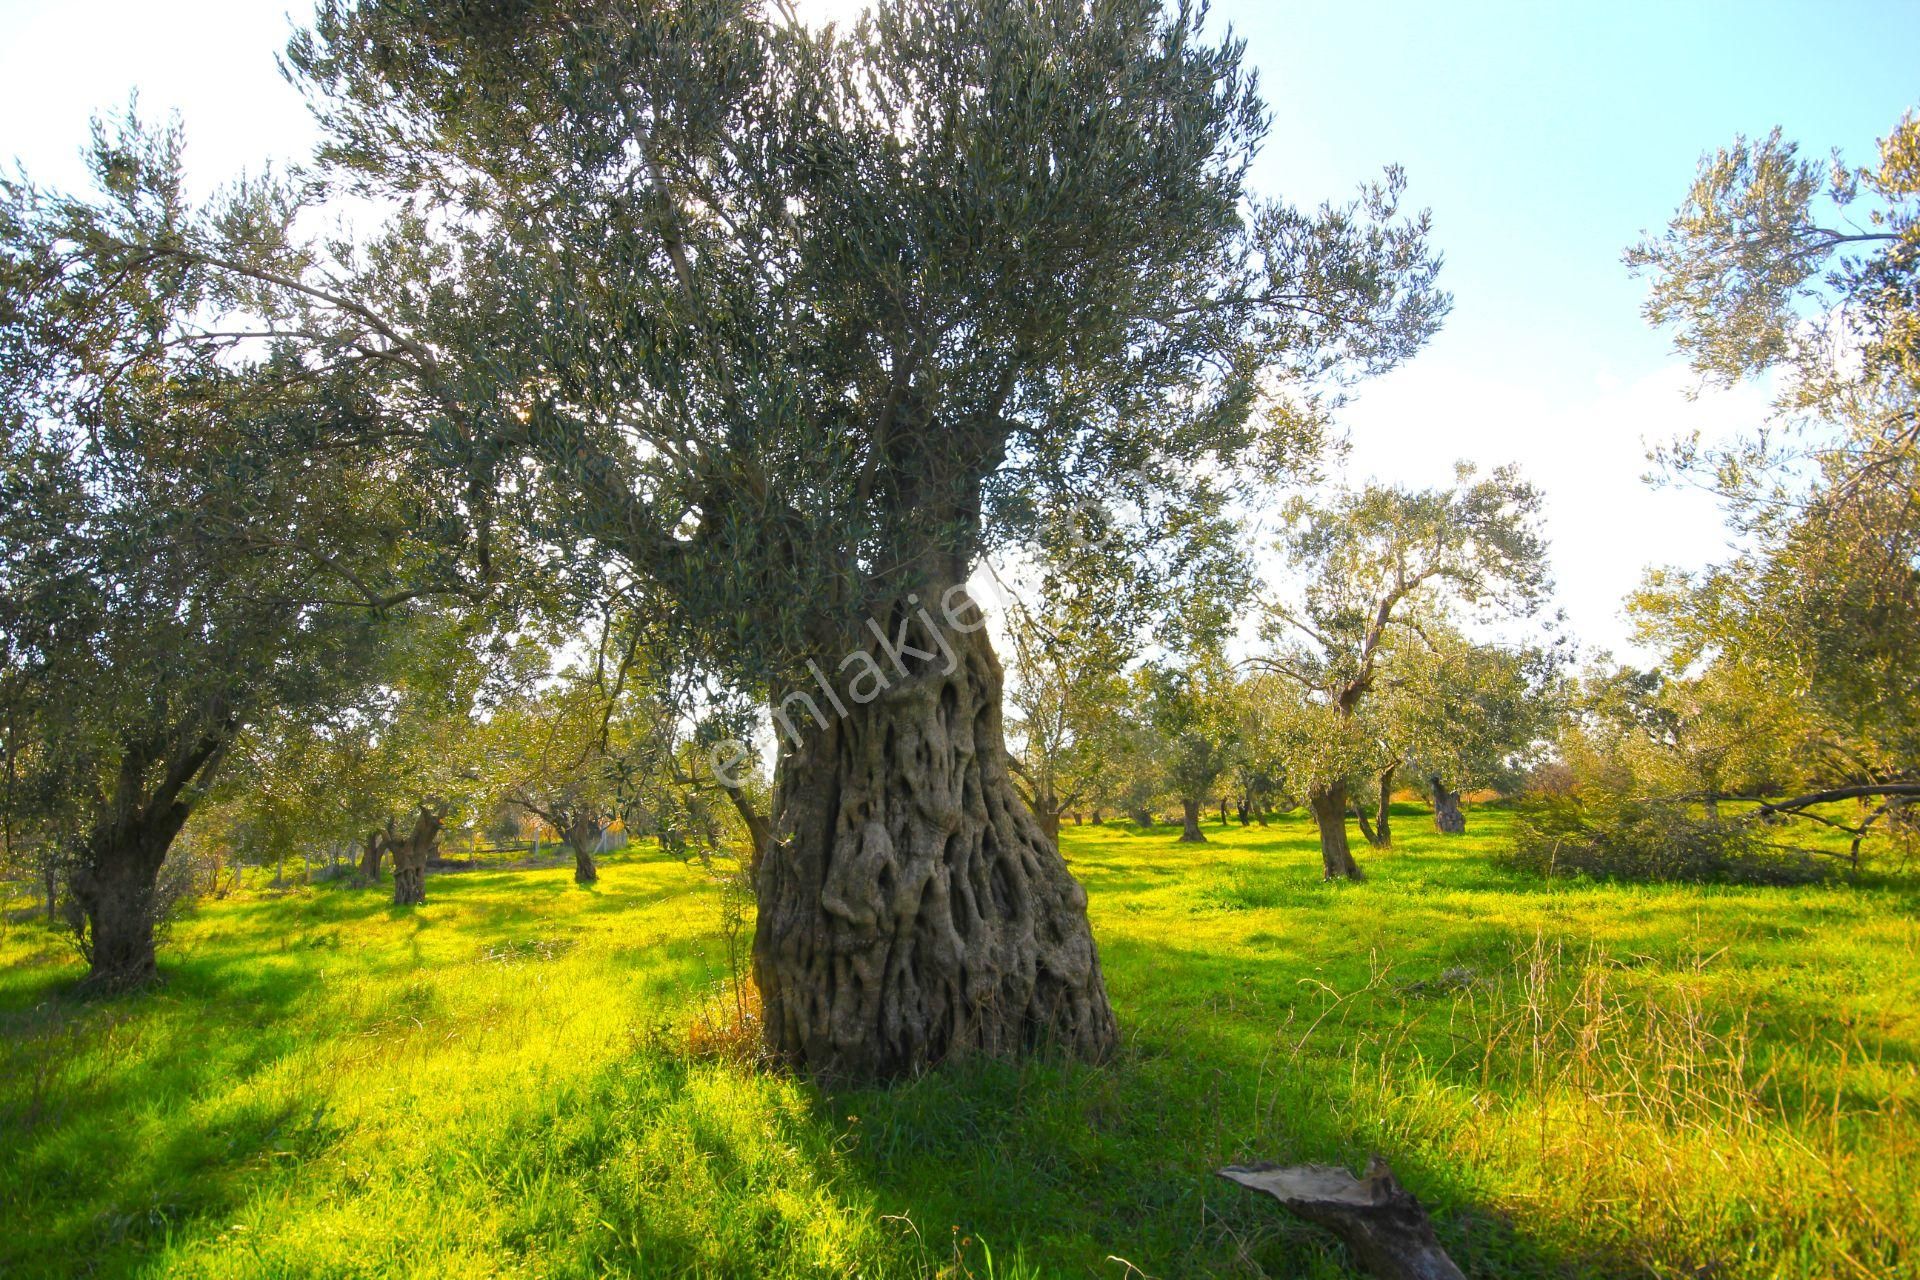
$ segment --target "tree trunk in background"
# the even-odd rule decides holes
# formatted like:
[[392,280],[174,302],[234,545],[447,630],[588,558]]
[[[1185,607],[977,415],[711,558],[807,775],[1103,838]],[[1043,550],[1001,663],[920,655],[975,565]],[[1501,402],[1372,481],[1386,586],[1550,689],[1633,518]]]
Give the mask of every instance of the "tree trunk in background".
[[1090,820],[1092,825],[1101,825],[1103,822],[1103,814],[1101,808],[1097,807],[1093,807],[1090,811]]
[[911,1073],[956,1056],[1012,1056],[1047,1045],[1095,1061],[1112,1052],[1118,1035],[1086,915],[1086,897],[1010,778],[1001,723],[1002,672],[983,633],[927,629],[924,616],[894,632],[894,642],[932,655],[871,653],[892,684],[863,705],[846,695],[846,714],[799,724],[805,740],[782,759],[776,791],[776,838],[757,875],[758,912],[753,951],[767,1046],[777,1058],[831,1078],[879,1078]]
[[1455,835],[1464,833],[1466,824],[1460,801],[1460,792],[1446,789],[1440,778],[1436,776],[1430,778],[1435,813],[1434,817],[1436,829],[1442,834]]
[[1151,811],[1145,808],[1133,810],[1130,816],[1137,825],[1147,828],[1154,826],[1154,817]]
[[1229,803],[1223,796],[1219,801],[1220,825],[1224,827],[1229,825]]
[[1200,800],[1196,799],[1182,798],[1183,829],[1178,841],[1187,843],[1207,842],[1199,823]]
[[1250,805],[1248,798],[1243,794],[1236,804],[1236,812],[1239,823],[1244,828],[1251,824]]
[[583,817],[574,820],[562,834],[574,853],[576,862],[574,876],[576,884],[585,885],[597,882],[597,867],[593,858],[593,850],[601,838],[604,828],[597,818]]
[[1368,817],[1363,807],[1356,802],[1350,805],[1350,812],[1360,829],[1364,838],[1370,847],[1379,847],[1379,838]]
[[1396,767],[1388,765],[1379,775],[1379,795],[1374,844],[1378,849],[1390,849],[1392,840],[1391,827],[1390,798]]
[[1057,849],[1059,833],[1061,825],[1060,814],[1057,810],[1053,810],[1044,805],[1034,812],[1034,816],[1047,841]]
[[772,826],[768,817],[757,810],[743,787],[724,786],[725,791],[748,832],[751,846],[751,853],[747,868],[749,878],[755,876],[772,843]]
[[1309,803],[1318,827],[1325,879],[1361,879],[1362,875],[1351,854],[1346,827],[1348,805],[1346,783],[1342,781],[1327,787],[1313,789],[1309,795]]
[[55,923],[58,917],[58,874],[56,865],[50,859],[43,869],[44,880],[46,921],[49,925]]
[[422,805],[413,830],[404,840],[390,842],[394,868],[394,905],[417,905],[425,902],[424,879],[426,864],[439,835],[442,823],[440,817]]
[[382,858],[387,845],[386,834],[377,829],[369,833],[359,867],[359,877],[369,884],[377,884],[380,878]]

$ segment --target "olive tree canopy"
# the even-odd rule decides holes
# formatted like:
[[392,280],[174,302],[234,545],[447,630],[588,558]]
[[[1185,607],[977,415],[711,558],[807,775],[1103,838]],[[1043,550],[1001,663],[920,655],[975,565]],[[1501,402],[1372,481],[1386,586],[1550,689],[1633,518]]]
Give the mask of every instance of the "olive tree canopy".
[[260,310],[305,337],[315,363],[364,372],[383,410],[379,436],[460,499],[472,531],[457,549],[477,574],[497,548],[505,503],[528,519],[525,543],[587,582],[656,608],[676,653],[788,715],[768,853],[760,859],[755,960],[770,1048],[826,1073],[892,1074],[965,1052],[1008,1054],[1044,1042],[1098,1057],[1115,1036],[1079,889],[1011,783],[1002,740],[999,669],[963,585],[982,551],[1036,534],[1059,501],[1096,492],[1144,516],[1230,484],[1237,468],[1313,448],[1345,381],[1388,368],[1421,346],[1446,312],[1424,216],[1402,217],[1397,170],[1347,204],[1306,207],[1253,197],[1243,181],[1269,124],[1237,39],[1209,36],[1199,7],[1144,0],[892,0],[850,27],[819,30],[745,0],[480,6],[328,0],[286,57],[326,128],[329,173],[395,211],[379,238],[267,257],[215,231],[146,233],[131,258],[153,271],[206,268],[249,281]]

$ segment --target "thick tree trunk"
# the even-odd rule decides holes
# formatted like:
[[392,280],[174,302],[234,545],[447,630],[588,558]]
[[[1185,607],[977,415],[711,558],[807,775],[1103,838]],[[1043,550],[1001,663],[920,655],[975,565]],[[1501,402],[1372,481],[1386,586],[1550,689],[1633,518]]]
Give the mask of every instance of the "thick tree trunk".
[[1182,802],[1183,816],[1183,830],[1178,842],[1206,842],[1206,838],[1200,826],[1199,819],[1200,803],[1199,799],[1183,798]]
[[158,873],[167,853],[192,812],[186,796],[215,776],[238,721],[233,718],[215,715],[183,743],[178,735],[164,733],[127,743],[107,815],[90,831],[79,863],[67,880],[90,969],[84,985],[97,990],[119,991],[144,985],[156,975],[154,933],[162,905],[157,895]]
[[1151,828],[1154,824],[1154,816],[1150,810],[1143,808],[1131,811],[1131,818],[1138,825],[1144,828]]
[[1436,775],[1429,779],[1433,798],[1435,827],[1442,834],[1456,835],[1464,833],[1466,825],[1458,791],[1448,790]]
[[1392,841],[1390,804],[1393,781],[1396,773],[1396,767],[1390,765],[1382,770],[1378,779],[1379,793],[1374,846],[1381,849],[1390,849]]
[[1239,823],[1244,828],[1251,824],[1250,805],[1247,797],[1243,795],[1236,803],[1236,812]]
[[386,848],[386,838],[384,833],[376,829],[369,833],[360,863],[358,872],[361,879],[369,884],[377,884],[380,878],[382,858]]
[[1103,825],[1103,810],[1097,806],[1090,809],[1090,820],[1093,825]]
[[1362,875],[1352,856],[1348,841],[1346,822],[1348,804],[1346,783],[1342,781],[1331,786],[1313,789],[1309,795],[1309,803],[1318,827],[1325,879],[1361,879]]
[[1010,779],[1001,724],[1002,673],[984,634],[943,628],[933,634],[924,615],[893,638],[918,652],[870,654],[887,679],[876,692],[869,673],[864,704],[849,689],[841,716],[824,707],[782,761],[776,799],[776,838],[758,873],[754,971],[763,1003],[765,1044],[777,1058],[828,1077],[892,1077],[970,1053],[1006,1057],[1049,1045],[1089,1060],[1111,1053],[1118,1037],[1086,914],[1086,896]]
[[597,882],[597,868],[593,856],[594,849],[599,843],[605,827],[596,818],[587,817],[574,820],[563,834],[574,853],[576,862],[574,876],[576,884],[586,885]]
[[144,822],[137,816],[104,824],[89,837],[83,860],[68,883],[84,925],[84,950],[89,964],[88,989],[113,992],[142,987],[156,976],[154,932],[160,909],[157,893],[158,873],[170,845],[188,816],[187,806],[174,803]]
[[442,826],[441,818],[422,805],[413,829],[405,840],[389,840],[394,866],[394,904],[399,905],[416,905],[425,903],[424,881],[425,869]]

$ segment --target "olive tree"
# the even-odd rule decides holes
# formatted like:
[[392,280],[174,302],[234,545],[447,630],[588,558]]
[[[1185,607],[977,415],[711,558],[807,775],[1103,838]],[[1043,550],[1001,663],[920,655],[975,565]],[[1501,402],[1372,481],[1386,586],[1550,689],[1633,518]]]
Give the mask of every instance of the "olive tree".
[[1508,790],[1554,741],[1567,709],[1562,646],[1474,642],[1459,634],[1438,633],[1419,696],[1407,702],[1408,743],[1403,765],[1426,789],[1433,807],[1435,828],[1442,834],[1462,834],[1467,826],[1460,795],[1475,789]]
[[[1852,168],[1839,157],[1806,157],[1777,130],[1704,155],[1685,199],[1667,226],[1627,251],[1628,266],[1651,282],[1644,314],[1672,332],[1677,348],[1710,385],[1769,375],[1777,396],[1765,429],[1713,448],[1685,438],[1662,452],[1671,474],[1717,491],[1740,538],[1733,558],[1700,574],[1655,572],[1635,603],[1673,678],[1692,679],[1711,663],[1715,684],[1744,688],[1762,705],[1795,705],[1812,720],[1818,759],[1805,796],[1772,802],[1774,813],[1803,812],[1840,792],[1883,801],[1869,820],[1899,813],[1920,791],[1920,702],[1888,694],[1920,683],[1920,296],[1920,121],[1910,112],[1880,141],[1876,165]],[[1703,703],[1699,728],[1728,717]]]
[[1294,765],[1289,773],[1306,791],[1319,831],[1326,878],[1360,878],[1345,835],[1354,774],[1372,769],[1388,789],[1397,755],[1383,758],[1372,724],[1395,718],[1379,708],[1383,683],[1417,684],[1434,629],[1469,615],[1524,614],[1534,611],[1547,592],[1545,544],[1538,530],[1541,495],[1509,466],[1479,477],[1463,463],[1452,487],[1413,491],[1373,484],[1322,501],[1297,497],[1285,510],[1290,528],[1281,545],[1297,581],[1297,593],[1269,604],[1263,633],[1272,647],[1251,664],[1294,682],[1304,701],[1289,729]]
[[398,211],[372,243],[264,262],[220,235],[136,234],[122,258],[146,270],[227,272],[324,358],[365,372],[383,409],[382,447],[439,471],[476,533],[460,552],[478,565],[495,542],[500,494],[544,526],[533,545],[650,601],[682,654],[727,690],[765,699],[782,742],[767,851],[759,860],[754,964],[772,1053],[827,1074],[894,1074],[962,1053],[1012,1054],[1043,1043],[1098,1058],[1116,1039],[1080,889],[1012,783],[1001,727],[1001,671],[965,582],[984,551],[1027,536],[1045,511],[1078,493],[1202,495],[1235,468],[1311,448],[1344,380],[1389,368],[1423,344],[1445,312],[1424,216],[1402,217],[1397,170],[1349,203],[1307,208],[1253,196],[1244,183],[1268,123],[1237,41],[1208,39],[1200,9],[1141,0],[889,0],[852,26],[819,30],[738,0],[667,7],[533,2],[506,19],[485,8],[327,0],[286,59],[320,114],[332,177]]
[[1144,718],[1153,735],[1166,789],[1179,802],[1182,812],[1181,842],[1206,842],[1199,818],[1221,777],[1230,770],[1234,762],[1239,724],[1237,689],[1233,671],[1218,651],[1187,655],[1173,655],[1152,664],[1143,670]]
[[1229,624],[1247,564],[1237,528],[1214,495],[1202,495],[1201,503],[1153,512],[1148,519],[1120,520],[1111,503],[1084,501],[1042,524],[1040,553],[1024,566],[1027,590],[1015,592],[1004,613],[1012,660],[1007,696],[1013,770],[1031,808],[1050,838],[1057,840],[1060,817],[1066,810],[1109,803],[1122,787],[1136,738],[1149,735],[1132,704],[1136,686],[1128,674],[1145,651],[1215,646]]

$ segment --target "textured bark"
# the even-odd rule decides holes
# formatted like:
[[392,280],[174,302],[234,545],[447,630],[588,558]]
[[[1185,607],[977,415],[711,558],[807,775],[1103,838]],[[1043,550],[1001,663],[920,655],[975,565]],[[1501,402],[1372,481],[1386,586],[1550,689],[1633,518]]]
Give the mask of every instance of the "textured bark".
[[592,854],[601,841],[606,827],[597,817],[583,816],[575,819],[562,834],[574,853],[576,861],[574,876],[575,882],[582,885],[595,883],[597,879],[597,868]]
[[188,798],[215,775],[238,722],[220,715],[198,736],[160,735],[127,744],[105,816],[90,831],[68,884],[89,965],[85,987],[114,992],[143,986],[156,976],[154,930],[159,917],[158,874],[167,852],[192,812]]
[[392,852],[394,869],[394,904],[399,905],[417,905],[425,902],[424,879],[427,862],[437,841],[443,820],[427,807],[421,806],[412,831],[405,839],[388,838],[388,845]]
[[1200,802],[1196,799],[1182,799],[1183,815],[1183,830],[1178,842],[1207,842],[1199,823]]
[[1375,1156],[1362,1179],[1342,1168],[1314,1165],[1284,1167],[1268,1164],[1226,1167],[1218,1172],[1224,1179],[1273,1196],[1292,1213],[1340,1235],[1362,1271],[1381,1280],[1464,1280],[1463,1274],[1437,1242],[1428,1216],[1416,1197],[1399,1184],[1384,1161]]
[[1378,776],[1378,805],[1374,846],[1381,849],[1390,848],[1392,841],[1390,804],[1392,787],[1396,771],[1395,766],[1387,766]]
[[1435,826],[1440,833],[1454,835],[1463,834],[1465,830],[1465,818],[1460,802],[1460,793],[1446,788],[1438,776],[1430,778],[1435,814]]
[[369,833],[359,867],[359,877],[368,884],[377,884],[380,878],[382,860],[387,846],[385,834],[377,829]]
[[[907,656],[885,690],[862,705],[847,694],[844,715],[822,718],[782,760],[776,798],[776,837],[758,873],[754,973],[763,1000],[765,1045],[776,1058],[831,1078],[880,1078],[914,1072],[966,1054],[1008,1057],[1048,1045],[1096,1061],[1112,1051],[1118,1037],[1086,914],[1086,897],[1009,776],[1001,720],[1001,670],[983,633],[942,632],[953,658]],[[934,641],[921,626],[907,642],[934,653]]]
[[158,916],[157,879],[166,851],[186,815],[183,807],[176,819],[170,814],[151,824],[119,824],[94,834],[83,865],[75,870],[70,883],[75,905],[86,921],[87,987],[105,991],[129,990],[149,983],[156,975],[154,931]]
[[1361,879],[1362,875],[1351,854],[1346,828],[1347,802],[1347,784],[1343,781],[1328,787],[1312,789],[1308,799],[1318,827],[1325,879]]

